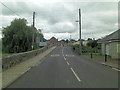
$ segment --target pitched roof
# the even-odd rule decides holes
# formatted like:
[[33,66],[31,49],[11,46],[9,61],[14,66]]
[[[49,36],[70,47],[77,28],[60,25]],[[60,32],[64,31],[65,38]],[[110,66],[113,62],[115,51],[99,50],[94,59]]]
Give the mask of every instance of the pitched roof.
[[110,42],[114,42],[117,41],[118,42],[119,41],[120,43],[120,29],[118,30],[117,30],[114,32],[108,35],[102,39],[97,42],[99,43]]
[[54,37],[50,38],[53,39],[57,39]]

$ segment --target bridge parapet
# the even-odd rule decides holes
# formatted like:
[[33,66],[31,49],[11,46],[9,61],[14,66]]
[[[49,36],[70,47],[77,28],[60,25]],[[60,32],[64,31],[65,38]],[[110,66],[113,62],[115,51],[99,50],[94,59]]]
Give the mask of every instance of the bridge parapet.
[[53,46],[47,46],[42,48],[41,48],[37,50],[27,51],[29,52],[24,52],[16,54],[15,54],[2,58],[2,69],[3,71],[9,68],[10,68],[15,65],[25,60],[27,60],[37,55],[42,53],[51,47]]

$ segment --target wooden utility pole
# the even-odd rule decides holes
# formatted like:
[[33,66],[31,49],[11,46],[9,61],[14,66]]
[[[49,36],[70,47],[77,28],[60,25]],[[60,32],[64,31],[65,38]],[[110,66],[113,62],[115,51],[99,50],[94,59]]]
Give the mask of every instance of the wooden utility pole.
[[82,55],[82,47],[81,43],[82,45],[81,38],[81,10],[79,8],[79,32],[80,44],[80,49],[79,47],[80,51],[80,55]]
[[70,36],[70,46],[71,44],[71,34]]
[[33,12],[33,29],[32,42],[32,51],[34,48],[34,34],[35,22],[35,12]]

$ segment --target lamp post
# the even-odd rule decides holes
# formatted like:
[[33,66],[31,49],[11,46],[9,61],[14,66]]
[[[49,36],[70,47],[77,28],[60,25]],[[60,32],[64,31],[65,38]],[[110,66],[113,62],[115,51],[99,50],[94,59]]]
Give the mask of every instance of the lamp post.
[[82,45],[81,38],[81,9],[79,9],[79,20],[75,22],[79,22],[79,33],[80,45],[79,49],[80,51],[80,55],[82,55],[82,47],[81,43]]

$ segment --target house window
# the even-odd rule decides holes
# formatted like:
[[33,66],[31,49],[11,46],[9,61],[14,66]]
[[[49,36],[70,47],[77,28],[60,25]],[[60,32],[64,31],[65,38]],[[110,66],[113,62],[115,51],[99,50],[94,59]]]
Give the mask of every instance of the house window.
[[120,53],[120,44],[117,44],[117,53]]

